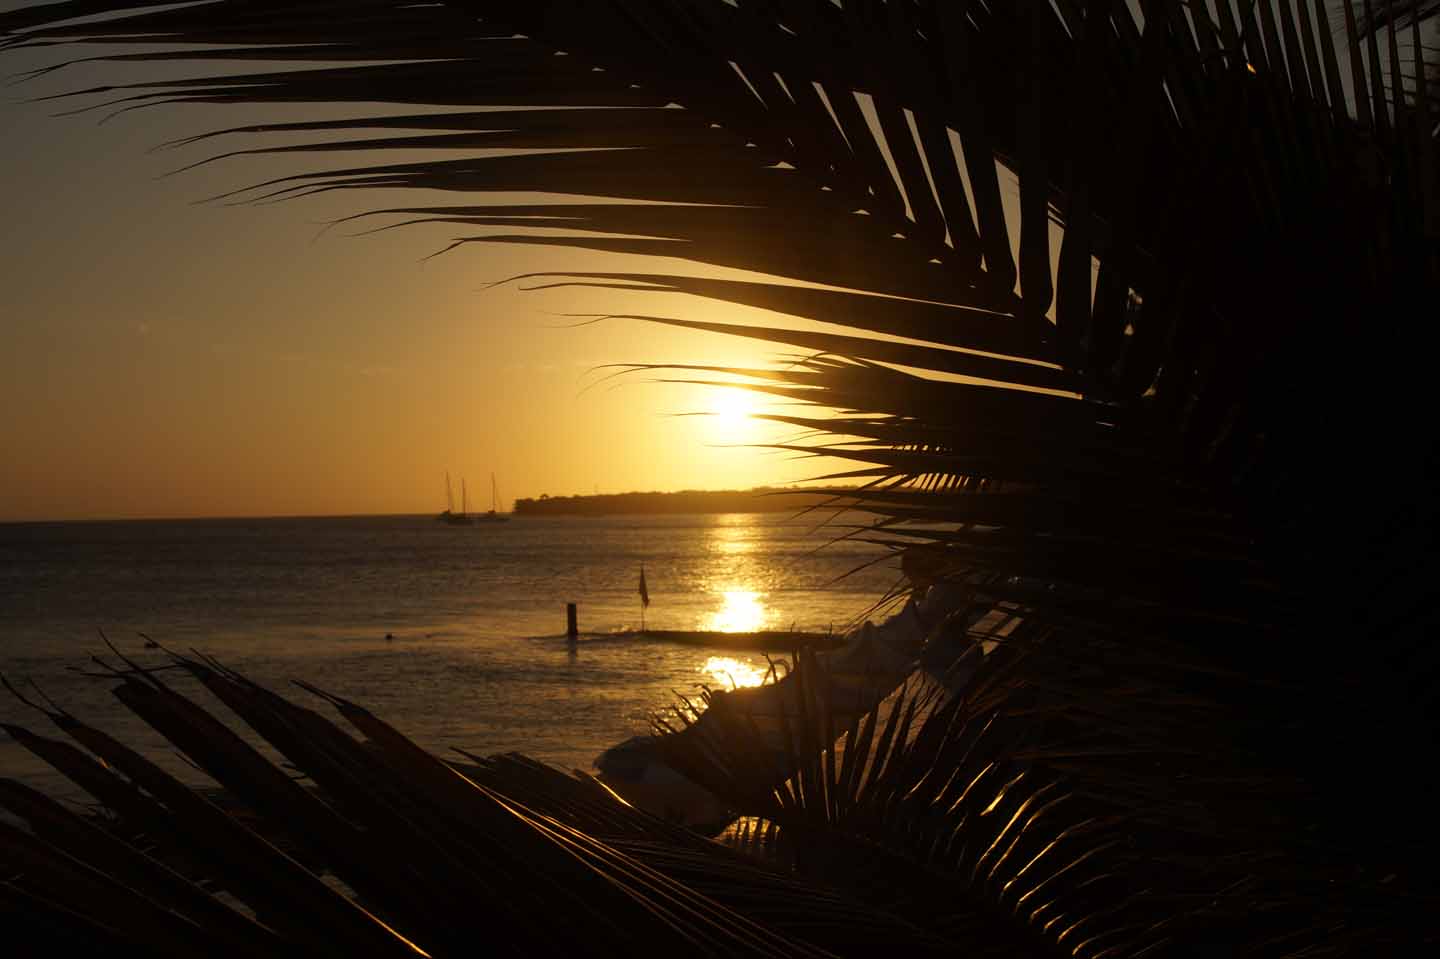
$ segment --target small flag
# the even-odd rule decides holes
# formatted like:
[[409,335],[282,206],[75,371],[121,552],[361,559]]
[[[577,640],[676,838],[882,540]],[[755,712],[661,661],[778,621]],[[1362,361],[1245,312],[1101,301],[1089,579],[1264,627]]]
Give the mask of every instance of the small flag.
[[642,607],[648,607],[650,601],[643,564],[642,565],[640,575],[638,591],[642,602]]

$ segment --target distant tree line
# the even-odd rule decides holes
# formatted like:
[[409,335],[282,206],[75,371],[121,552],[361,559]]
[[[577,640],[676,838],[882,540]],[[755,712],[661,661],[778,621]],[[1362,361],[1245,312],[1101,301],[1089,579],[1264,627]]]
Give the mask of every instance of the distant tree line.
[[783,512],[800,510],[829,501],[834,496],[800,490],[763,487],[749,490],[654,492],[631,492],[615,494],[522,498],[515,500],[514,513],[524,515],[577,515]]

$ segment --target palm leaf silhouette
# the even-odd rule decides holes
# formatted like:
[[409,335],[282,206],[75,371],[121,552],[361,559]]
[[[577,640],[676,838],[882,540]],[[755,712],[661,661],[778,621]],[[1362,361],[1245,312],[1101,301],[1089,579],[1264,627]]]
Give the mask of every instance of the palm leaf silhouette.
[[[362,211],[351,225],[368,229],[438,221],[465,229],[456,246],[498,242],[660,255],[755,273],[745,281],[642,272],[527,277],[527,284],[670,292],[775,311],[773,325],[724,327],[674,315],[647,320],[780,342],[803,351],[798,361],[751,380],[753,388],[817,409],[775,419],[842,438],[803,448],[851,458],[865,487],[836,492],[879,518],[870,537],[901,549],[923,540],[944,551],[948,576],[1020,624],[977,671],[975,689],[910,721],[880,719],[874,704],[841,723],[823,700],[831,683],[801,663],[785,761],[762,769],[745,758],[754,716],[662,740],[676,761],[743,810],[774,822],[812,879],[873,898],[901,889],[924,906],[904,918],[945,939],[1088,956],[1236,952],[1284,957],[1401,950],[1429,941],[1435,846],[1423,824],[1436,731],[1436,443],[1423,326],[1440,298],[1440,85],[1433,74],[1435,3],[1203,2],[856,0],[246,3],[75,2],[0,13],[0,49],[112,45],[111,60],[302,61],[302,66],[74,91],[55,104],[106,115],[168,103],[390,103],[394,114],[213,129],[174,146],[216,157],[387,149],[448,151],[442,159],[305,170],[225,195],[225,202],[266,202],[385,186],[490,195],[449,204]],[[62,926],[73,911],[51,885],[19,890]],[[274,146],[251,138],[310,133],[324,139]],[[553,194],[557,203],[504,203],[514,192]],[[820,332],[782,317],[837,323],[849,332]],[[933,643],[973,641],[953,625]],[[676,370],[695,380],[727,371]]]

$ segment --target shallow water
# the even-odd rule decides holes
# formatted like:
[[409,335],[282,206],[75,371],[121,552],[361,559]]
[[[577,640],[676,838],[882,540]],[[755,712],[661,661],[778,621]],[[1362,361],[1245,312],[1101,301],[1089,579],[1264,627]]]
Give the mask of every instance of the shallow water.
[[[638,577],[643,562],[651,601],[645,624],[656,629],[842,629],[894,584],[897,574],[891,559],[835,581],[882,552],[854,540],[819,548],[861,517],[842,517],[826,531],[782,513],[517,519],[506,523],[449,528],[426,517],[163,521],[0,525],[0,669],[12,682],[32,678],[65,709],[127,741],[190,782],[206,781],[111,696],[112,681],[79,674],[101,672],[87,657],[96,653],[114,662],[96,632],[102,628],[123,652],[148,665],[167,661],[162,652],[143,650],[139,631],[176,650],[200,649],[255,680],[327,710],[288,682],[299,678],[366,706],[431,749],[461,747],[481,754],[516,750],[565,768],[588,768],[603,749],[647,728],[647,716],[703,683],[716,686],[757,681],[766,667],[764,655],[683,646],[609,635],[639,626]],[[69,797],[76,792],[0,732],[0,772]],[[52,735],[46,720],[0,691],[0,719]],[[228,720],[229,716],[197,684],[173,670],[162,675]],[[582,641],[573,652],[564,639],[564,603],[578,602]]]

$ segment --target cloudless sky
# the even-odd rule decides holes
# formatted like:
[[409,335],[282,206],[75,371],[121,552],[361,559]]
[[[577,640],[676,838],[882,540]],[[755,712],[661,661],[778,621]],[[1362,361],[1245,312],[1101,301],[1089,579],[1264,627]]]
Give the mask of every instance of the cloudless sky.
[[[576,328],[562,313],[618,311],[724,322],[777,322],[770,314],[676,295],[560,290],[525,292],[518,284],[486,285],[524,272],[605,270],[738,276],[678,260],[629,258],[574,250],[473,244],[425,261],[456,237],[483,231],[429,225],[352,239],[339,229],[317,239],[325,220],[386,206],[466,203],[465,195],[402,191],[344,192],[277,205],[230,207],[193,201],[287,174],[437,156],[383,152],[235,158],[162,180],[162,174],[224,150],[321,138],[302,134],[285,141],[229,138],[171,151],[147,152],[173,138],[249,123],[401,112],[402,108],[370,105],[242,106],[184,105],[132,111],[100,124],[107,111],[55,119],[72,101],[24,102],[27,97],[163,76],[279,69],[275,63],[202,65],[80,64],[29,84],[0,90],[0,368],[0,519],[426,512],[443,507],[445,472],[468,479],[475,503],[488,508],[490,472],[497,474],[503,510],[515,496],[663,489],[712,489],[795,482],[840,464],[736,446],[789,438],[792,432],[737,415],[734,392],[655,384],[643,373],[604,383],[593,367],[619,362],[766,363],[785,348],[621,319]],[[0,77],[54,61],[24,51],[0,56]],[[572,200],[511,194],[476,197],[475,202]],[[727,416],[693,417],[672,414],[719,410]],[[72,48],[75,55],[108,52],[102,48]],[[29,4],[0,0],[0,10]]]
[[[735,416],[735,396],[684,386],[650,384],[644,375],[596,385],[595,365],[629,361],[751,363],[775,356],[777,347],[618,319],[572,329],[558,313],[615,309],[726,322],[764,315],[680,296],[521,291],[514,283],[484,290],[487,283],[533,270],[705,271],[679,260],[640,260],[572,250],[476,244],[421,263],[467,229],[425,226],[361,238],[318,234],[325,219],[390,205],[457,202],[456,195],[358,192],[265,207],[196,205],[197,199],[287,173],[408,159],[396,153],[234,159],[166,179],[160,174],[241,142],[149,153],[171,138],[248,122],[360,115],[367,107],[164,107],[130,112],[101,125],[104,112],[55,119],[68,102],[25,103],[30,96],[155,75],[164,68],[112,64],[74,67],[31,84],[7,88],[0,106],[0,219],[0,519],[425,512],[443,507],[445,472],[469,479],[472,505],[489,506],[489,473],[497,474],[503,510],[517,496],[689,488],[726,488],[795,481],[822,471],[824,463],[726,446],[788,436],[790,432]],[[25,55],[0,57],[6,75],[47,61]],[[708,409],[729,414],[706,418],[670,416]]]

